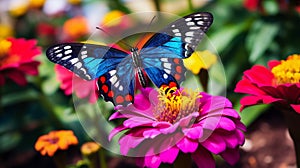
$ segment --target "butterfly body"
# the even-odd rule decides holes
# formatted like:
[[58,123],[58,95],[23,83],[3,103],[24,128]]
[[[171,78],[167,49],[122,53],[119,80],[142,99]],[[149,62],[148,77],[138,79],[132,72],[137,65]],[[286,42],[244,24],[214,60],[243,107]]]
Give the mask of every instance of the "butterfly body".
[[103,96],[106,101],[110,101],[117,105],[127,105],[134,101],[134,93],[136,81],[136,76],[142,87],[147,87],[147,77],[158,87],[166,86],[180,88],[180,83],[184,81],[186,71],[182,59],[188,58],[195,50],[197,46],[212,23],[213,19],[212,14],[205,12],[197,12],[184,17],[170,24],[159,32],[153,35],[140,49],[132,47],[129,54],[126,52],[106,46],[92,44],[72,43],[57,44],[49,48],[46,52],[48,59],[67,68],[72,71],[80,77],[86,80],[97,80],[98,90],[99,94]]

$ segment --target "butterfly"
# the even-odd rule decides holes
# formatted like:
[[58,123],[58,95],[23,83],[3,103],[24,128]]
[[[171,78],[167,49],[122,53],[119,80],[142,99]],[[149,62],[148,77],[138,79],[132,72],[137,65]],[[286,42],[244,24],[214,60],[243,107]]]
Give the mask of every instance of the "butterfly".
[[139,82],[143,88],[147,86],[147,76],[158,88],[166,86],[179,88],[185,77],[186,70],[183,64],[183,59],[190,57],[204,36],[205,32],[209,29],[213,21],[213,15],[207,12],[198,12],[183,17],[171,23],[160,31],[156,33],[145,43],[141,49],[133,46],[130,50],[130,54],[115,48],[102,45],[79,43],[66,43],[54,45],[47,49],[46,55],[50,61],[59,64],[72,71],[81,78],[87,80],[97,80],[98,93],[103,96],[105,101],[109,101],[116,105],[121,105],[126,106],[134,101],[134,93],[136,82],[136,75]]

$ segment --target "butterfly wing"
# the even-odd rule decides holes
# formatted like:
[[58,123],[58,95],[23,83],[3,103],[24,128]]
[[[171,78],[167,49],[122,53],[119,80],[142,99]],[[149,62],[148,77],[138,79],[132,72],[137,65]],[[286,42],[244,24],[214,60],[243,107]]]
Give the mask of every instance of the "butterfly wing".
[[213,17],[210,13],[204,12],[199,12],[188,15],[170,24],[158,33],[152,36],[142,48],[140,54],[143,60],[145,70],[147,74],[153,83],[158,87],[165,85],[170,86],[174,86],[179,87],[179,85],[185,78],[185,74],[186,70],[181,59],[190,57],[204,36],[204,34],[209,28],[213,21]]
[[46,54],[49,60],[53,62],[61,65],[70,70],[83,79],[88,80],[92,80],[97,78],[107,72],[116,68],[116,67],[128,54],[120,50],[101,45],[78,43],[65,43],[61,44],[57,44],[47,49]]
[[110,101],[114,104],[128,104],[133,101],[134,93],[134,86],[135,82],[134,75],[134,70],[130,58],[127,53],[117,49],[108,47],[106,46],[90,44],[78,43],[66,43],[52,46],[46,52],[48,59],[53,62],[61,65],[70,70],[83,79],[88,80],[93,80],[98,78],[97,84],[98,88],[99,94],[103,96],[105,101]]
[[145,58],[144,60],[145,70],[151,81],[159,88],[163,86],[175,87],[179,88],[179,84],[183,82],[185,78],[185,77],[184,73],[186,72],[186,68],[184,67],[182,59],[176,58]]
[[146,56],[151,57],[156,57],[156,56],[172,58],[188,58],[195,50],[213,21],[213,15],[207,12],[199,12],[191,14],[179,19],[165,27],[164,29],[157,33],[152,36],[146,43],[143,47],[141,52]]
[[116,69],[111,70],[104,74],[99,77],[97,82],[98,86],[99,93],[103,96],[105,101],[110,101],[115,105],[121,105],[126,106],[131,103],[133,103],[134,94],[135,82],[135,72],[133,66],[132,59],[131,61],[130,57],[126,57],[120,62],[116,68]]

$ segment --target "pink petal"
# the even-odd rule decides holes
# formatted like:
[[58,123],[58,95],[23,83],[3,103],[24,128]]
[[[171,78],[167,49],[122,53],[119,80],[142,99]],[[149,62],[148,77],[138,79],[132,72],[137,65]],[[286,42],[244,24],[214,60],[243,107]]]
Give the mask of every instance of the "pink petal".
[[215,160],[213,158],[212,154],[206,150],[207,149],[201,148],[199,147],[197,151],[191,154],[191,156],[192,158],[199,168],[215,168]]
[[203,130],[202,126],[195,126],[197,127],[187,128],[183,129],[183,133],[184,133],[186,137],[190,138],[195,140],[196,139],[197,139],[201,138],[203,134]]
[[221,117],[221,118],[218,123],[217,127],[218,129],[222,129],[228,131],[232,131],[236,129],[235,123],[230,119],[225,117]]
[[159,156],[157,155],[153,155],[155,156],[148,156],[144,158],[144,163],[143,167],[156,168],[158,168],[161,163],[161,160]]
[[298,113],[300,113],[300,105],[298,104],[291,104],[291,107]]
[[128,134],[128,135],[121,137],[119,141],[120,147],[120,153],[123,155],[127,155],[130,149],[137,147],[139,144],[145,140],[143,137],[139,137],[133,134]]
[[226,149],[226,151],[225,151],[220,154],[224,160],[230,164],[230,165],[234,165],[239,159],[240,157],[239,153],[238,148],[234,148],[236,149]]
[[117,134],[122,131],[128,129],[122,125],[118,125],[120,126],[115,127],[110,133],[108,138],[110,142],[112,138]]
[[177,143],[177,146],[182,152],[187,153],[191,153],[195,152],[198,147],[198,142],[196,141],[189,140],[188,138],[184,137]]
[[149,119],[141,117],[132,117],[134,118],[130,118],[123,122],[123,125],[128,128],[132,128],[140,126],[151,126],[153,121]]
[[163,163],[167,163],[172,164],[174,162],[178,155],[179,151],[180,150],[176,147],[171,147],[171,148],[167,150],[162,152],[159,154],[160,158]]
[[157,136],[161,134],[161,132],[157,130],[153,129],[150,130],[146,131],[143,132],[143,134],[144,138],[148,138],[153,139]]
[[216,134],[212,134],[210,137],[203,142],[201,143],[206,149],[215,154],[219,154],[219,153],[224,151],[226,148],[226,144],[223,138],[223,137],[220,136]]

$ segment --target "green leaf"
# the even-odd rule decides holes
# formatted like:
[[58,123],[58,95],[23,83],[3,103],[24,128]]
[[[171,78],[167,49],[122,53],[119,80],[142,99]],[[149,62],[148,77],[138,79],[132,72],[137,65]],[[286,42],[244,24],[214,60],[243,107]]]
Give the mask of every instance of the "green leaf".
[[[251,106],[244,109],[240,114],[242,123],[244,123],[247,127],[249,126],[261,115],[271,106],[266,104],[265,104],[261,104],[259,105]],[[238,112],[239,110],[241,105],[239,103],[234,107]]]
[[236,36],[245,30],[247,27],[250,21],[246,21],[239,24],[234,24],[223,27],[216,32],[209,36],[212,43],[218,52],[222,52],[225,48],[229,46],[229,45]]
[[19,143],[21,139],[21,134],[17,132],[6,132],[8,133],[1,134],[0,139],[0,153],[4,152],[2,151],[7,151],[17,146]]
[[263,55],[266,50],[270,47],[279,30],[279,24],[275,23],[269,23],[261,21],[256,21],[258,22],[254,23],[249,34],[247,38],[246,44],[248,49],[250,50],[250,54],[249,61],[252,63],[254,63],[257,59]]
[[27,101],[37,100],[39,97],[38,93],[34,90],[28,89],[23,91],[11,93],[5,94],[2,99],[1,104],[3,106],[5,106],[22,102]]

